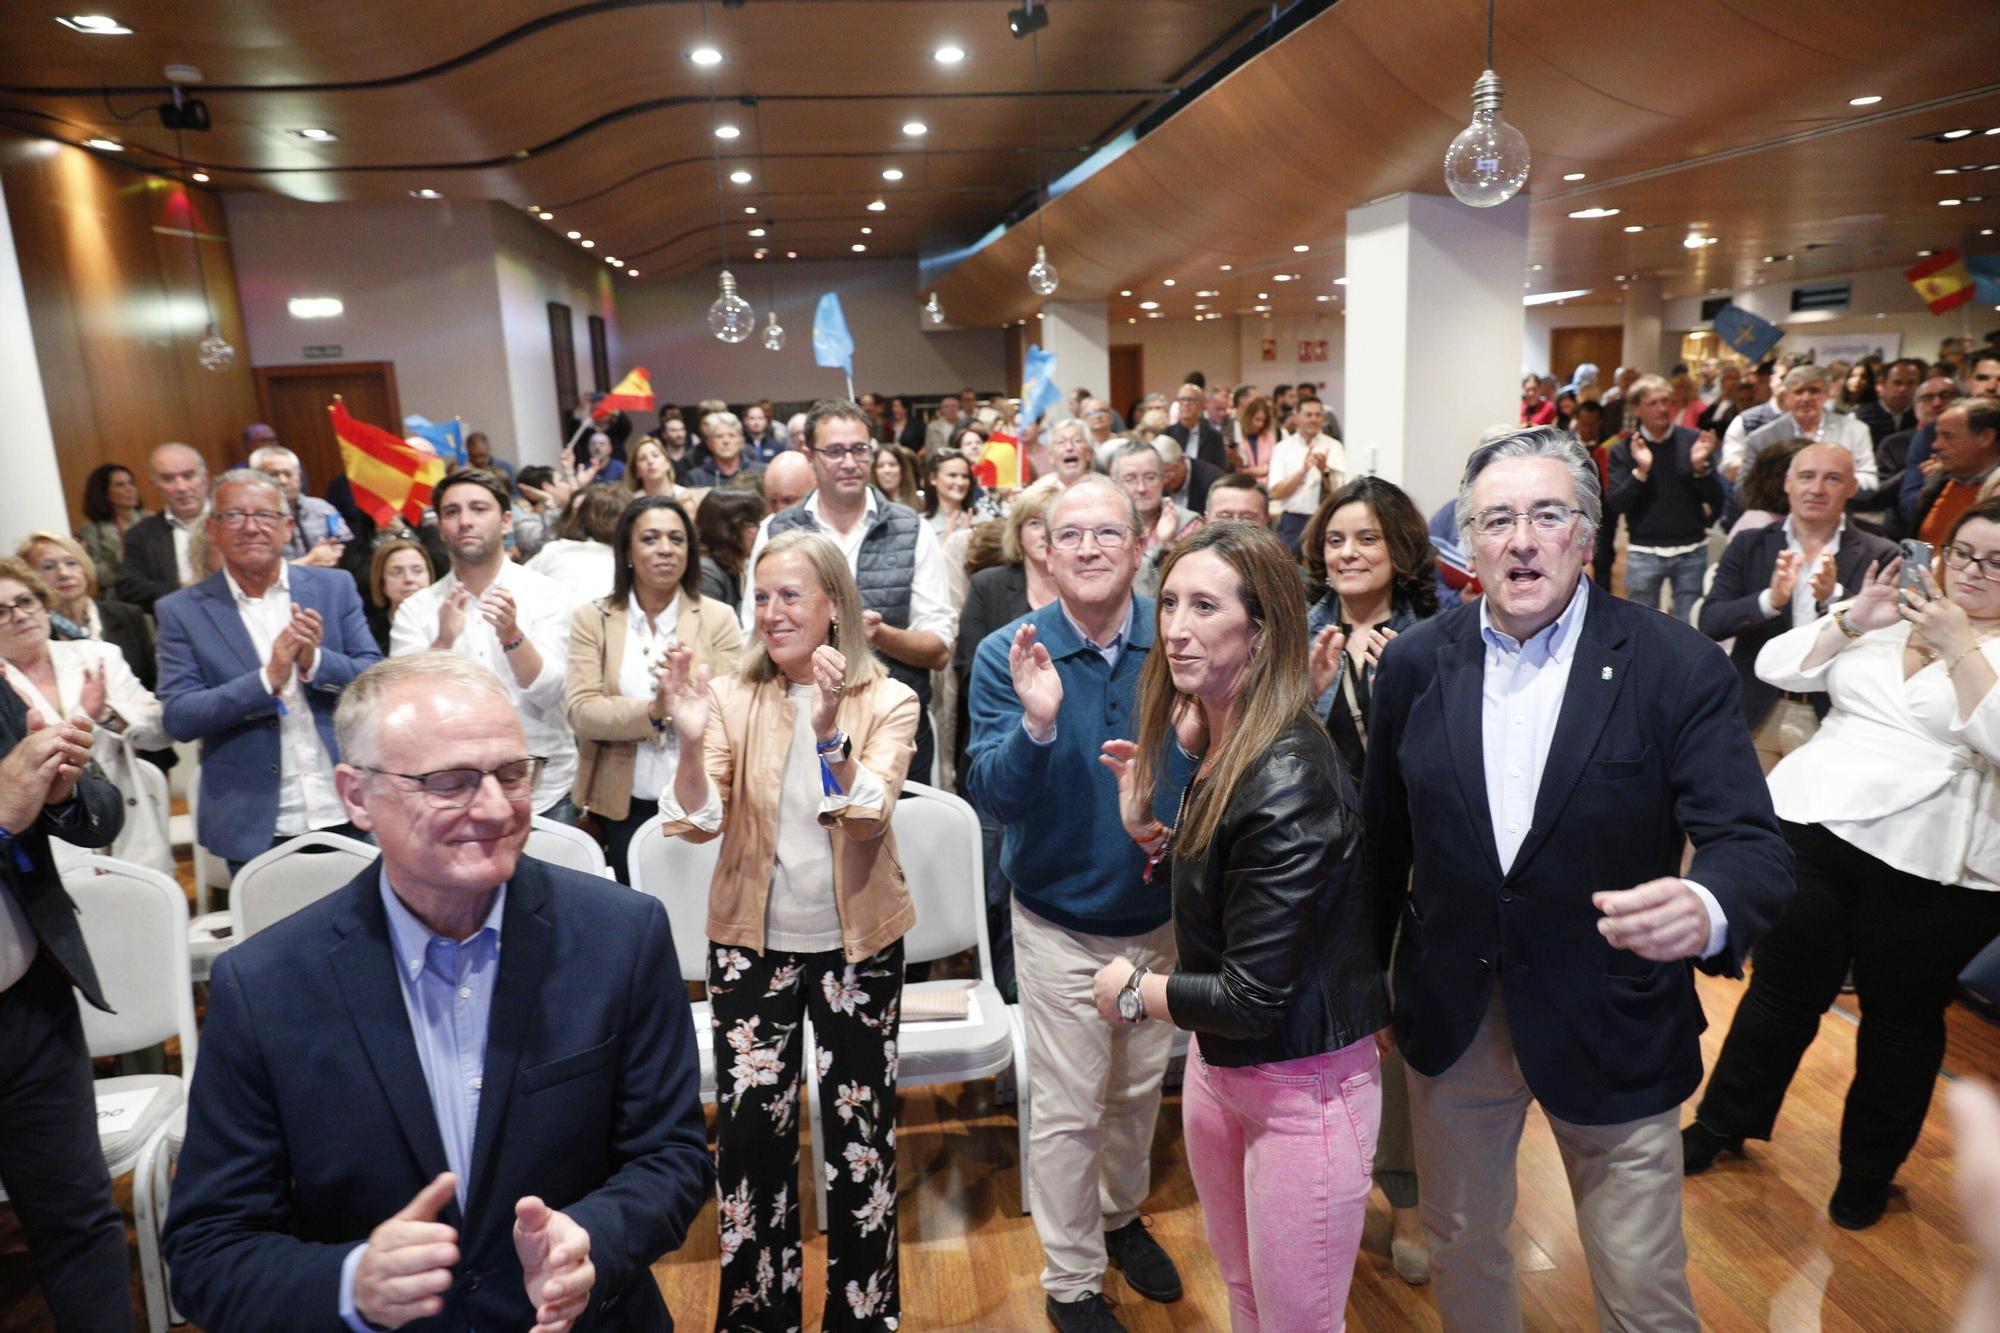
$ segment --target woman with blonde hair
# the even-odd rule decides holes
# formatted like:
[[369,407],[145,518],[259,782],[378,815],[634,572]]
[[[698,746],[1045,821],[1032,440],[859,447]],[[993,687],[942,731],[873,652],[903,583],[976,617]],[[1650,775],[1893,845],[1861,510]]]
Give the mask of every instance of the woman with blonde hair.
[[868,646],[860,594],[840,549],[818,533],[793,531],[770,540],[752,570],[755,638],[737,672],[714,679],[685,644],[670,649],[662,693],[680,751],[673,783],[659,798],[665,833],[701,842],[721,834],[722,850],[709,891],[709,985],[719,1098],[717,1129],[722,1267],[717,1329],[788,1330],[804,1326],[797,1172],[803,1025],[810,1018],[819,1054],[814,1096],[829,1164],[826,1329],[892,1329],[900,1319],[895,1148],[896,1040],[906,936],[916,915],[898,863],[890,821],[914,745],[919,706],[914,691],[888,676]]
[[40,576],[50,594],[51,637],[58,640],[99,639],[118,648],[135,677],[150,690],[156,670],[152,633],[145,614],[133,606],[101,597],[100,575],[94,559],[79,540],[49,530],[30,533],[20,544],[15,554]]
[[[1169,1021],[1192,1032],[1182,1113],[1190,1171],[1202,1200],[1206,1233],[1229,1294],[1233,1329],[1340,1329],[1365,1215],[1381,1091],[1374,1034],[1389,1021],[1370,896],[1361,873],[1361,831],[1355,789],[1309,699],[1305,608],[1296,563],[1267,528],[1226,521],[1204,526],[1172,548],[1162,571],[1156,644],[1140,676],[1139,741],[1106,741],[1103,762],[1118,775],[1122,822],[1158,868],[1168,868],[1179,964],[1169,977],[1116,958],[1096,974],[1097,1007],[1109,1022]],[[1178,796],[1173,828],[1153,817],[1155,788],[1175,746],[1202,751],[1200,766]]]

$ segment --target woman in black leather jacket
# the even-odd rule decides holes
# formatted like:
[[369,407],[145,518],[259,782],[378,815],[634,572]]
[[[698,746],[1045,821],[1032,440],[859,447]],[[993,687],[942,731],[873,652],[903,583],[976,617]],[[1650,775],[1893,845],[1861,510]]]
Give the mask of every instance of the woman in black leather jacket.
[[[1190,1169],[1203,1202],[1207,1236],[1227,1285],[1235,1328],[1339,1328],[1361,1236],[1381,1097],[1374,1033],[1388,1023],[1386,996],[1375,953],[1371,900],[1363,885],[1356,791],[1308,697],[1305,611],[1296,568],[1270,531],[1244,523],[1207,524],[1173,548],[1163,567],[1156,644],[1140,680],[1140,742],[1108,741],[1103,761],[1118,774],[1126,828],[1160,865],[1170,864],[1179,969],[1164,977],[1115,959],[1096,975],[1099,1010],[1111,1021],[1170,1021],[1193,1032],[1182,1111]],[[1166,747],[1197,733],[1206,735],[1201,766],[1181,795],[1173,829],[1153,820],[1150,798]]]

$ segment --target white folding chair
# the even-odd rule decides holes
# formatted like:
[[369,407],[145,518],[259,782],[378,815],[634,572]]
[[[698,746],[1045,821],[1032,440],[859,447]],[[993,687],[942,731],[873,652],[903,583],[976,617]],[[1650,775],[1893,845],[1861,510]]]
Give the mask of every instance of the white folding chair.
[[578,828],[536,814],[524,850],[525,854],[541,861],[601,877],[611,877],[604,851],[595,840]]
[[[661,836],[664,817],[654,816],[635,831],[627,858],[632,888],[656,898],[665,906],[684,982],[705,982],[707,977],[707,917],[710,889],[721,846],[720,837],[701,843]],[[717,1101],[711,1006],[706,1000],[692,1004],[700,1068],[701,1095],[706,1104]]]
[[299,835],[245,863],[237,873],[230,887],[230,912],[234,940],[240,942],[344,886],[377,858],[378,850],[373,845],[342,835],[317,831]]
[[198,1041],[186,947],[187,901],[176,881],[150,868],[106,857],[90,856],[64,867],[64,885],[78,906],[80,926],[112,1013],[105,1013],[78,999],[86,1041],[93,1058],[146,1050],[174,1036],[180,1041],[183,1075],[134,1075],[98,1079],[93,1087],[101,1107],[109,1097],[150,1092],[150,1099],[127,1128],[100,1131],[108,1172],[115,1177],[132,1171],[135,1220],[150,1333],[163,1333],[169,1322],[165,1271],[159,1241],[168,1187],[169,1155],[161,1151],[170,1123],[184,1118],[187,1086],[196,1064]]
[[[976,949],[979,977],[971,986],[968,1022],[901,1023],[897,1034],[898,1086],[908,1088],[989,1077],[1013,1066],[1015,1041],[1006,1003],[994,981],[986,918],[983,841],[977,814],[959,797],[922,784],[905,782],[890,823],[897,851],[916,912],[916,923],[903,940],[906,964],[933,961]],[[826,1230],[824,1138],[816,1126],[812,1136],[814,1176],[821,1230]],[[964,979],[905,984],[904,995],[968,987]],[[816,1037],[807,1027],[805,1069],[816,1068]]]

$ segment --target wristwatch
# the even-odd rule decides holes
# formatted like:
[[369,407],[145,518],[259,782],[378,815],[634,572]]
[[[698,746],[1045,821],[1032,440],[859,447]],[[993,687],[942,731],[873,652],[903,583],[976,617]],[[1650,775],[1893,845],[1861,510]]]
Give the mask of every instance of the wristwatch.
[[1117,1003],[1120,1018],[1132,1024],[1144,1020],[1149,1016],[1139,989],[1142,979],[1151,973],[1149,968],[1141,966],[1135,969],[1118,995]]

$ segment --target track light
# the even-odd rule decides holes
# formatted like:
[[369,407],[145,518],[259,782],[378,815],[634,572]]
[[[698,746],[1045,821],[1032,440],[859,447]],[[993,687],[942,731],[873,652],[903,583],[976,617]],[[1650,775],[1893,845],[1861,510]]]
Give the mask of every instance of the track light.
[[1009,11],[1007,16],[1010,32],[1017,40],[1047,27],[1049,20],[1046,4],[1031,0],[1025,0],[1021,8]]

